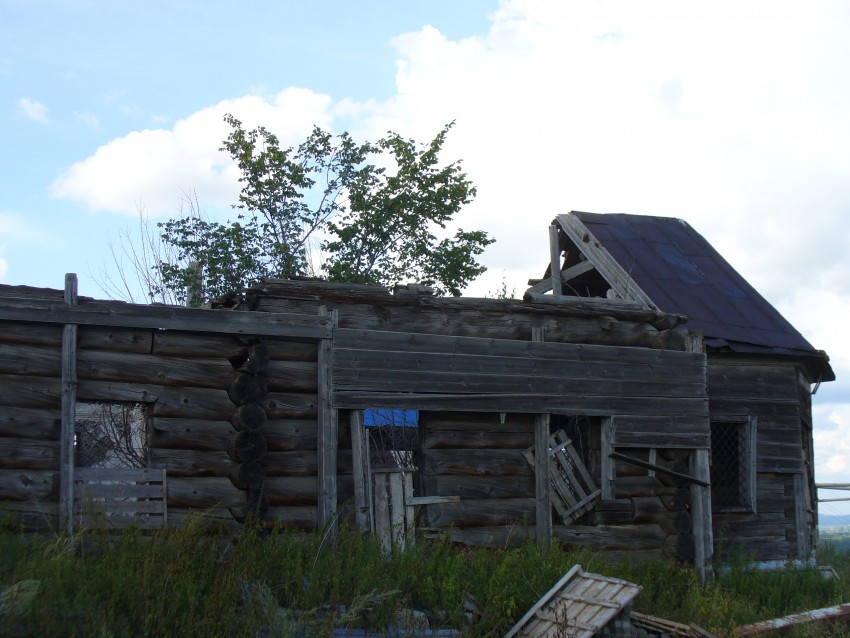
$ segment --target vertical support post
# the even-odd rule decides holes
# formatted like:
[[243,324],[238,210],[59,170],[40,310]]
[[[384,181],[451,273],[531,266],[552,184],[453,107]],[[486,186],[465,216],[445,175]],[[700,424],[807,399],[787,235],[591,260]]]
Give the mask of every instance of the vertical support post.
[[807,560],[809,557],[808,526],[807,503],[807,486],[804,474],[796,472],[793,476],[794,510],[795,516],[796,543],[797,547],[796,557],[801,560]]
[[[713,553],[713,537],[711,507],[711,494],[710,487],[693,484],[691,488],[691,495],[692,533],[694,540],[694,561],[701,585],[704,584],[711,573]],[[696,449],[691,456],[691,472],[693,477],[710,484],[710,451],[706,449]]]
[[535,418],[535,469],[536,523],[536,543],[543,548],[548,548],[551,542],[552,532],[552,519],[551,486],[549,478],[549,435],[550,414],[538,414]]
[[549,228],[550,250],[551,275],[552,285],[552,295],[557,296],[562,295],[561,275],[561,254],[559,240],[559,233],[557,224],[551,224]]
[[[73,533],[74,482],[74,455],[77,373],[76,369],[78,328],[76,324],[65,324],[63,332],[62,349],[61,433],[60,446],[60,487],[59,512],[61,523],[69,535]],[[78,285],[76,273],[67,273],[65,277],[65,288],[64,299],[66,304],[75,306],[78,302]]]
[[370,456],[368,438],[363,422],[363,413],[359,410],[352,410],[350,414],[350,422],[352,447],[355,501],[355,518],[358,528],[363,532],[371,532],[374,528],[372,512],[372,484],[370,468]]
[[600,437],[600,448],[601,498],[604,500],[610,500],[615,498],[615,467],[614,460],[609,457],[610,453],[613,452],[614,432],[614,421],[613,417],[604,417],[601,422]]
[[[332,403],[333,382],[332,377],[332,358],[333,338],[320,340],[318,355],[318,436],[317,443],[319,483],[318,508],[319,525],[327,528],[328,538],[335,539],[337,532],[337,461],[338,439],[338,414]],[[336,310],[329,311],[326,306],[320,306],[319,311],[320,316],[330,317],[332,327],[336,327],[338,314]]]
[[[552,535],[552,519],[551,484],[549,478],[549,458],[550,414],[539,414],[535,416],[534,442],[535,468],[536,526],[536,541],[539,546],[544,548],[550,546]],[[544,327],[534,326],[532,330],[532,340],[536,342],[543,342],[545,338],[545,331]]]

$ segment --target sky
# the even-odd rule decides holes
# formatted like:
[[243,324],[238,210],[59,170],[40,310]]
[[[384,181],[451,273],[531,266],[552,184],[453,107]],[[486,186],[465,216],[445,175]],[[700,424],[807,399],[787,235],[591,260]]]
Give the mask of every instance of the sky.
[[110,248],[138,229],[140,211],[153,223],[176,215],[188,194],[213,218],[225,220],[238,196],[237,171],[218,149],[228,130],[221,117],[230,112],[251,127],[264,124],[287,145],[299,143],[314,125],[372,140],[391,130],[421,141],[430,140],[447,122],[456,121],[442,152],[446,161],[461,160],[479,195],[458,217],[460,227],[486,229],[497,241],[482,256],[490,270],[466,292],[480,296],[505,286],[521,297],[528,278],[540,276],[548,258],[547,227],[556,214],[575,210],[672,216],[686,220],[707,239],[818,348],[828,351],[839,380],[820,386],[814,402],[818,482],[850,482],[850,285],[850,4],[845,1],[609,0],[362,0],[264,1],[180,0],[133,2],[98,0],[0,0],[0,283],[61,288],[66,271],[79,274],[81,295],[105,297],[97,282],[114,269]]

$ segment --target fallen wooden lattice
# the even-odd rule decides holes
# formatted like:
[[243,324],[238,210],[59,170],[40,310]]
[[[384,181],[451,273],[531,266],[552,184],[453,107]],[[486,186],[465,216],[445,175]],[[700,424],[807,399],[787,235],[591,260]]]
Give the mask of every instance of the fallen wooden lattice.
[[576,565],[538,601],[504,637],[524,636],[531,638],[590,638],[600,631],[611,621],[629,607],[642,588],[638,585],[621,580],[584,572],[580,565]]
[[[597,487],[573,446],[572,442],[562,429],[550,436],[548,473],[552,490],[552,503],[565,525],[568,525],[593,508],[594,503],[601,498],[601,490]],[[530,466],[535,468],[534,447],[526,449],[523,454]]]

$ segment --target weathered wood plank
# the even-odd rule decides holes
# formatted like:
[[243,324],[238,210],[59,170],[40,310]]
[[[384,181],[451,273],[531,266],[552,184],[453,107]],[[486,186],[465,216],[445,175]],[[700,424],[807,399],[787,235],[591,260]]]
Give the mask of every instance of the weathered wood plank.
[[[222,420],[185,419],[161,417],[154,417],[152,421],[152,443],[154,447],[174,449],[220,450],[226,449],[235,432],[230,423]],[[317,425],[315,420],[280,419],[267,421],[263,429],[269,450],[316,450],[316,441]]]
[[72,308],[59,301],[8,297],[0,308],[0,320],[142,328],[170,329],[197,332],[228,333],[250,335],[264,335],[311,339],[329,338],[331,331],[329,322],[325,319],[307,315],[261,313],[253,314],[236,311],[200,309],[170,306],[137,305],[113,301],[86,301]]
[[[118,352],[149,353],[151,349],[152,330],[148,329],[117,329],[106,327],[84,326],[78,330],[78,349],[83,350],[91,349]],[[63,327],[59,325],[39,323],[4,321],[3,328],[0,332],[0,343],[40,346],[59,351],[61,347]]]
[[679,382],[685,384],[704,384],[703,367],[697,362],[672,360],[665,364],[652,364],[627,356],[634,353],[629,352],[617,361],[601,361],[593,359],[592,354],[565,353],[564,358],[539,358],[528,356],[495,355],[483,350],[474,354],[462,354],[438,352],[375,350],[350,348],[334,349],[334,365],[339,374],[354,374],[361,371],[395,370],[411,373],[427,371],[437,371],[462,375],[494,376],[555,375],[560,379],[584,380],[589,379],[620,381],[646,381],[650,376],[652,381],[661,384]]
[[370,464],[370,453],[368,437],[364,427],[361,411],[350,411],[350,419],[349,426],[351,431],[353,472],[355,503],[355,517],[358,528],[365,533],[371,531],[373,525],[372,508],[372,498]]
[[[318,473],[320,479],[319,524],[326,528],[330,538],[335,538],[337,531],[337,487],[336,482],[337,470],[338,414],[332,404],[331,397],[336,381],[332,364],[333,354],[333,343],[331,339],[324,339],[318,345],[318,437],[317,441]],[[331,326],[335,326],[337,322],[337,313],[322,306],[319,311],[320,316],[328,318]]]
[[580,414],[590,416],[607,416],[619,413],[647,414],[694,417],[707,416],[707,402],[701,398],[631,397],[605,395],[589,396],[552,396],[548,394],[527,394],[513,393],[491,394],[438,394],[348,391],[337,390],[334,394],[334,403],[337,408],[356,409],[368,409],[376,406],[420,409],[425,410],[485,412],[512,412]]
[[[535,424],[534,451],[535,499],[535,510],[536,540],[539,547],[548,547],[551,542],[552,530],[552,493],[550,479],[549,434],[550,418],[548,414],[536,415]],[[542,334],[537,334],[535,338],[542,339]]]
[[390,367],[380,369],[334,368],[335,390],[344,391],[381,392],[392,386],[398,392],[423,393],[421,392],[468,394],[497,393],[543,393],[559,396],[573,394],[620,395],[642,397],[653,397],[664,396],[674,398],[703,397],[704,383],[664,382],[645,376],[639,379],[622,379],[573,377],[568,369],[564,371],[564,376],[554,377],[533,372],[527,375],[476,374],[472,373],[400,369]]

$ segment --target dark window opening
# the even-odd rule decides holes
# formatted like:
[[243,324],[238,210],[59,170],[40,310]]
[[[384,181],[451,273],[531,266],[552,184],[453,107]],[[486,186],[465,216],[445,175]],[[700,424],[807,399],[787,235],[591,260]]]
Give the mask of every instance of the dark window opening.
[[713,509],[720,511],[733,511],[752,510],[754,505],[754,437],[752,425],[748,419],[740,421],[723,421],[711,423],[711,488]]
[[552,414],[550,420],[550,435],[562,430],[570,440],[581,461],[595,480],[600,480],[600,452],[601,448],[600,433],[600,419],[581,415],[558,415]]
[[419,433],[419,410],[377,408],[364,410],[364,424],[367,429],[370,448],[370,464],[373,469],[413,468]]

